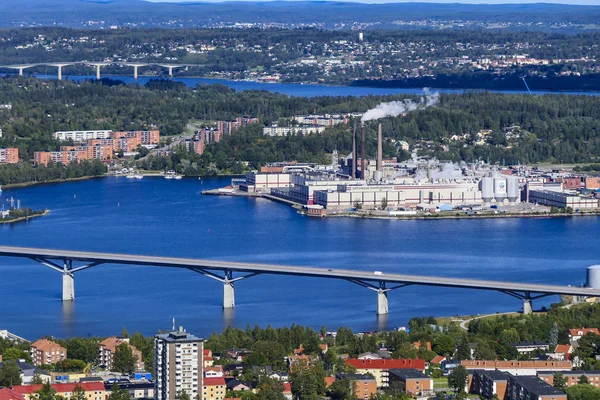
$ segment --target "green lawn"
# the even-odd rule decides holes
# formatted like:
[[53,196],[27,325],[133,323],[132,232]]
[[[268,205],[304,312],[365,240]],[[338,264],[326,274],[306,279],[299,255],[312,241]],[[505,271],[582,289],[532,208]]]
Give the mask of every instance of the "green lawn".
[[433,378],[434,389],[448,388],[448,379],[445,377],[441,377],[443,378]]

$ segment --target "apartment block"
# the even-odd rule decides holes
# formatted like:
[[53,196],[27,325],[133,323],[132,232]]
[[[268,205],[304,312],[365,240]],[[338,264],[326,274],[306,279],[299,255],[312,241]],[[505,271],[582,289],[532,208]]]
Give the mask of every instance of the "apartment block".
[[[66,400],[70,400],[73,396],[73,392],[77,387],[81,388],[84,392],[86,400],[105,400],[107,396],[107,393],[103,382],[88,382],[86,383],[69,383],[53,384],[51,385],[52,389],[56,390],[56,394]],[[31,385],[25,385],[13,386],[13,391],[23,396],[27,400],[35,400],[39,398],[39,394],[37,392],[44,386],[41,384],[35,384]]]
[[567,400],[567,395],[560,390],[553,387],[537,377],[533,376],[510,376],[508,382],[506,400]]
[[212,378],[206,377],[203,380],[203,387],[202,400],[223,400],[225,397],[227,388],[226,383],[224,377],[216,377]]
[[420,370],[409,368],[403,369],[389,369],[389,386],[398,385],[406,394],[414,396],[420,394],[433,393],[433,379],[425,374]]
[[[179,328],[178,331],[155,335],[155,400],[172,400],[178,392],[185,391],[191,399],[202,398],[204,394],[203,359],[204,352],[203,345],[203,340]],[[217,389],[215,386],[213,392],[216,396]]]
[[123,343],[127,344],[131,350],[133,355],[136,360],[136,370],[143,370],[144,368],[142,354],[136,347],[129,344],[129,339],[125,338],[109,337],[102,341],[99,345],[99,360],[98,358],[99,365],[102,365],[109,370],[112,370],[114,362],[114,357],[116,350],[117,346]]
[[335,380],[347,379],[352,382],[352,393],[357,399],[361,400],[367,400],[371,398],[377,394],[377,384],[376,380],[368,375],[360,374],[351,374],[339,373],[335,375]]
[[470,392],[482,396],[483,398],[490,399],[495,395],[500,399],[504,399],[506,394],[508,381],[510,374],[506,372],[495,370],[475,370],[472,375],[472,380]]
[[54,342],[46,339],[41,339],[31,344],[30,349],[31,356],[34,365],[38,366],[46,364],[53,364],[67,358],[67,349]]
[[566,380],[566,385],[569,386],[577,385],[581,376],[585,376],[590,384],[596,387],[600,387],[600,371],[578,371],[564,370],[566,371],[544,372],[538,372],[537,376],[542,380],[552,386],[554,382],[554,373],[561,373]]
[[0,164],[11,164],[18,163],[18,148],[4,148],[0,149]]
[[423,372],[425,369],[425,361],[418,359],[383,359],[379,360],[359,359],[347,359],[346,364],[355,367],[358,374],[372,374],[377,383],[377,387],[389,387],[389,371],[392,369],[414,369]]
[[497,370],[507,372],[513,375],[522,376],[534,376],[540,371],[559,371],[567,369],[572,369],[572,362],[567,360],[562,361],[530,360],[519,361],[515,360],[507,361],[485,360],[464,360],[460,363],[467,369],[472,370]]

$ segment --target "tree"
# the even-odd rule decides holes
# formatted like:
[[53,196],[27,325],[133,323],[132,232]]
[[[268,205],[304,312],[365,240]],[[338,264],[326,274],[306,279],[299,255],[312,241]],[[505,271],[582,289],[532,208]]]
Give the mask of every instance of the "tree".
[[353,382],[346,378],[337,380],[328,388],[327,393],[329,397],[333,400],[346,400],[352,398],[352,386]]
[[20,369],[15,360],[11,360],[7,361],[4,361],[2,367],[0,367],[0,386],[11,387],[15,385],[21,385]]
[[567,395],[568,400],[595,400],[600,399],[600,390],[589,384],[578,384],[566,388],[565,391]]
[[115,351],[113,363],[113,370],[123,373],[130,374],[135,371],[136,359],[133,354],[130,345],[127,343],[122,343],[116,346]]
[[130,400],[131,398],[127,389],[122,389],[119,385],[115,383],[111,388],[111,392],[107,399],[108,400]]
[[501,332],[500,337],[500,342],[503,344],[508,345],[512,344],[517,343],[520,341],[520,336],[518,332],[515,328],[509,328],[511,329],[506,329]]
[[558,323],[554,322],[550,331],[549,338],[549,342],[551,346],[553,348],[557,346],[558,342],[559,331],[558,330]]
[[177,393],[175,397],[175,400],[191,400],[189,395],[188,395],[186,391],[181,391]]
[[564,390],[567,385],[567,380],[561,372],[555,372],[553,375],[553,386],[558,389],[563,390]]
[[43,382],[39,373],[39,372],[35,371],[31,383],[34,384],[42,384]]
[[588,379],[585,375],[582,375],[579,377],[578,384],[582,385],[583,384],[589,384],[589,380]]
[[464,335],[457,347],[456,353],[456,357],[460,360],[470,360],[471,358],[471,350],[468,342],[466,337]]
[[468,376],[468,372],[464,366],[460,365],[451,371],[448,377],[448,382],[449,386],[455,390],[455,392],[460,392],[464,391]]
[[487,343],[483,342],[482,342],[477,345],[477,346],[474,353],[475,359],[480,360],[494,360],[498,357],[497,356],[495,352]]
[[386,197],[382,198],[381,203],[381,210],[386,210],[388,206],[388,202]]
[[16,360],[23,359],[27,362],[31,362],[31,357],[29,353],[27,351],[20,349],[16,347],[11,347],[4,351],[3,358],[3,360]]
[[310,366],[301,364],[294,367],[294,369],[290,376],[290,378],[292,385],[292,391],[295,399],[308,400],[320,400],[321,396],[325,394],[325,384],[324,380],[325,374],[323,368],[319,365]]
[[455,347],[455,343],[451,336],[447,335],[440,335],[433,341],[433,345],[432,350],[439,355],[447,356],[451,356],[454,351]]
[[56,400],[57,398],[57,393],[56,389],[52,388],[51,383],[47,382],[43,384],[43,386],[37,392],[36,390],[37,396],[37,400]]
[[77,385],[73,390],[71,400],[86,400],[86,395],[84,390],[81,386]]

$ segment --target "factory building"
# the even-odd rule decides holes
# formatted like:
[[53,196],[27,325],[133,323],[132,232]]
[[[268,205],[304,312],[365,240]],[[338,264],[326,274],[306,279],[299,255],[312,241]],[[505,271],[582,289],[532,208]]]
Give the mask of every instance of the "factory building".
[[351,207],[358,202],[362,207],[369,208],[379,207],[384,197],[389,207],[403,206],[414,207],[421,205],[450,204],[452,205],[481,204],[482,200],[481,193],[478,189],[478,183],[474,182],[442,182],[422,184],[372,185],[366,185],[354,186],[338,184],[337,189],[323,190],[314,193],[315,203],[329,209],[338,209]]
[[496,177],[485,177],[481,179],[480,186],[482,195],[482,199],[485,204],[490,204],[493,200],[497,203],[502,203],[507,199],[511,204],[515,204],[520,197],[519,181],[517,177],[509,176],[500,176]]
[[546,190],[529,190],[529,202],[551,207],[565,208],[569,207],[574,210],[579,209],[594,209],[599,207],[598,199],[567,193],[563,193]]
[[246,174],[245,178],[245,182],[240,184],[240,190],[251,193],[270,193],[273,189],[282,188],[290,188],[293,176],[289,173],[263,173],[251,172]]
[[291,175],[292,179],[292,183],[289,188],[278,188],[271,191],[272,195],[283,199],[305,205],[311,205],[316,204],[316,193],[320,191],[337,191],[340,185],[347,187],[362,186],[366,185],[365,180],[346,180],[331,174],[324,174],[313,172],[306,172],[308,173],[296,174]]

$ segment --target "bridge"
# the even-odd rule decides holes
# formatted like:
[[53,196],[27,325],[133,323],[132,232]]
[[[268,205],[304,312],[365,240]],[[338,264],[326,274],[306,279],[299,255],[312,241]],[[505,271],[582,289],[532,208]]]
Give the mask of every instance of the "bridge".
[[101,67],[109,65],[126,66],[133,67],[133,73],[134,79],[138,79],[138,70],[142,67],[152,66],[164,68],[168,71],[169,76],[173,78],[173,71],[178,68],[195,67],[203,67],[203,64],[181,64],[153,62],[149,62],[145,63],[141,62],[113,62],[79,61],[57,61],[59,62],[36,63],[5,65],[0,65],[0,69],[8,69],[17,70],[19,75],[23,77],[24,70],[30,68],[41,66],[57,67],[58,80],[62,80],[63,68],[68,66],[77,65],[84,65],[95,69],[97,79],[101,79]]
[[388,314],[388,292],[411,285],[417,285],[499,291],[523,301],[523,314],[531,314],[533,300],[553,295],[592,296],[600,296],[600,289],[584,287],[552,285],[455,278],[387,273],[376,271],[365,271],[252,263],[154,256],[76,251],[33,248],[0,246],[0,256],[26,258],[37,262],[62,274],[62,301],[71,301],[75,299],[74,274],[81,271],[104,264],[135,265],[187,269],[223,283],[223,308],[231,308],[235,306],[234,283],[261,274],[274,274],[345,280],[377,292],[377,314]]

